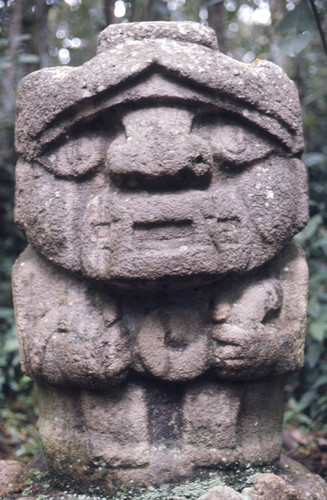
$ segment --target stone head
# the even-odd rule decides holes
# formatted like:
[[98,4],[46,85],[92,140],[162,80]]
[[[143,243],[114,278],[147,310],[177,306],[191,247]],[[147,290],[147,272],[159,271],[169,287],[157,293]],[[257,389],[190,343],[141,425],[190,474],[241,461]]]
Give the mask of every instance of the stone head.
[[43,69],[24,78],[20,86],[17,108],[16,146],[20,157],[17,168],[16,219],[34,248],[47,259],[60,266],[89,278],[120,286],[182,283],[186,284],[217,280],[227,274],[244,273],[271,260],[306,223],[306,174],[300,158],[302,149],[300,108],[296,88],[281,69],[269,62],[247,65],[220,54],[213,30],[190,22],[180,23],[146,23],[111,25],[100,34],[98,55],[82,66]]

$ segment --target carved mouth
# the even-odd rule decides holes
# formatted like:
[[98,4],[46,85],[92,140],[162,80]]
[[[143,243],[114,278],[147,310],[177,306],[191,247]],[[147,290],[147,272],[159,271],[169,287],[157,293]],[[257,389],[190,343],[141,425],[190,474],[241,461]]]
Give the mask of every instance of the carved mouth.
[[239,218],[235,216],[226,218],[210,217],[206,218],[206,224],[214,246],[218,249],[230,244],[237,244],[239,240],[241,232],[241,222]]
[[181,220],[170,220],[150,222],[136,222],[133,224],[134,234],[134,243],[137,248],[141,248],[144,250],[159,250],[168,246],[171,248],[183,245],[189,245],[193,243],[194,237],[194,232],[193,221],[190,219],[185,219]]

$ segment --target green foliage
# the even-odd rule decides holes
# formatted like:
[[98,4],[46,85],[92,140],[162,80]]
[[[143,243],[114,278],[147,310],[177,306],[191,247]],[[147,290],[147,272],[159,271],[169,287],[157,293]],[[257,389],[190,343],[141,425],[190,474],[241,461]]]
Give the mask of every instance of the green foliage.
[[18,350],[18,342],[14,316],[12,307],[1,307],[0,310],[0,404],[5,398],[7,396],[14,393],[27,392],[31,389],[32,384],[30,378],[22,374],[20,364],[20,360]]
[[[306,252],[310,271],[308,317],[306,344],[306,352],[304,368],[298,376],[292,391],[292,395],[298,403],[307,402],[299,414],[308,416],[310,420],[306,425],[327,431],[327,356],[326,352],[327,342],[327,194],[327,151],[326,140],[327,114],[327,92],[325,83],[327,78],[327,71],[326,58],[321,41],[316,34],[316,41],[303,52],[299,74],[299,81],[302,95],[303,109],[304,129],[306,144],[306,152],[304,159],[308,169],[310,208],[310,220],[308,226],[298,237]],[[321,16],[322,21],[326,23],[326,17]],[[316,1],[318,8],[321,2]],[[320,15],[324,12],[321,6]]]
[[31,385],[31,381],[24,376],[20,383],[16,388],[16,392],[11,392],[9,397],[7,397],[5,407],[0,408],[0,452],[0,459],[3,453],[7,456],[14,456],[24,461],[29,461],[40,449],[40,443],[36,428],[36,421],[38,414],[35,391],[30,389]]
[[17,390],[18,385],[17,378],[17,371],[19,368],[18,343],[16,333],[14,317],[12,308],[4,308],[0,308],[0,400],[3,399],[6,392]]
[[283,34],[278,44],[280,49],[287,55],[291,57],[294,57],[300,53],[311,41],[314,35],[316,27],[312,12],[308,4],[307,0],[301,0],[299,4],[292,11],[288,12],[275,29],[276,34]]
[[312,215],[306,228],[297,236],[297,240],[302,244],[306,252],[310,271],[308,315],[305,364],[301,374],[293,378],[293,383],[289,388],[290,395],[286,415],[286,420],[295,420],[307,426],[327,431],[327,356],[326,352],[327,340],[327,210],[326,194],[327,190],[327,150],[320,152],[306,153],[305,158],[309,173],[310,187],[310,205]]
[[22,497],[29,497],[33,496],[34,499],[35,491],[37,490],[36,500],[42,500],[49,499],[49,495],[46,493],[51,490],[51,486],[49,483],[49,476],[47,472],[41,470],[31,469],[29,476],[26,481],[26,485],[24,489],[21,493]]
[[[14,260],[26,245],[24,235],[14,227],[13,216],[14,181],[14,168],[16,159],[14,149],[14,123],[15,95],[11,88],[12,82],[16,85],[19,75],[27,70],[25,64],[32,59],[36,61],[37,55],[27,53],[25,44],[32,37],[28,34],[16,34],[14,40],[9,39],[9,30],[10,8],[6,5],[0,12],[0,32],[2,36],[0,47],[0,83],[7,82],[8,87],[2,87],[0,95],[0,409],[4,404],[6,397],[16,397],[19,393],[28,394],[32,386],[30,379],[21,373],[20,362],[18,351],[18,343],[13,310],[11,288],[11,271]],[[1,409],[0,424],[3,419],[7,420]],[[10,51],[14,43],[16,51]]]

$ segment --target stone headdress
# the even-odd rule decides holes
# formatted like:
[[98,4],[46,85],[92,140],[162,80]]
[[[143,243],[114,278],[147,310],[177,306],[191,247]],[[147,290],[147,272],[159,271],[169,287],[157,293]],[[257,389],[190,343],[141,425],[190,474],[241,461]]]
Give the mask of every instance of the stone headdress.
[[[296,87],[279,67],[267,61],[260,61],[254,65],[238,62],[219,52],[214,32],[191,22],[179,23],[177,30],[175,23],[156,22],[111,25],[100,34],[98,52],[94,58],[79,67],[61,67],[43,69],[24,78],[21,83],[19,95],[23,96],[23,100],[18,97],[17,106],[16,151],[28,160],[32,160],[48,144],[64,133],[71,124],[94,114],[100,109],[107,108],[126,102],[136,102],[149,98],[159,100],[175,99],[208,105],[236,114],[257,125],[276,138],[294,155],[300,154],[303,148],[301,116]],[[160,78],[165,78],[165,85],[160,85]],[[182,84],[183,92],[179,90]]]

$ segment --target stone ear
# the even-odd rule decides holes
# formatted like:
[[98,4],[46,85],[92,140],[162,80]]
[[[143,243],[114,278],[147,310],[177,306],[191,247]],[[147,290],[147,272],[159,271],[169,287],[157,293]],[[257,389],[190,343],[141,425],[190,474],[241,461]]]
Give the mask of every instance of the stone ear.
[[16,185],[15,194],[15,199],[14,216],[15,222],[19,229],[25,231],[26,226],[26,222],[28,211],[27,209],[28,205],[28,195],[29,197],[28,183],[25,181],[31,176],[31,168],[29,164],[22,159],[19,159],[16,165],[15,170]]
[[296,216],[294,223],[297,232],[303,229],[307,222],[309,217],[308,196],[307,178],[307,174],[305,165],[302,160],[297,159],[292,160],[294,168],[294,178],[298,180],[294,185],[297,191],[294,195],[295,200],[297,205]]

